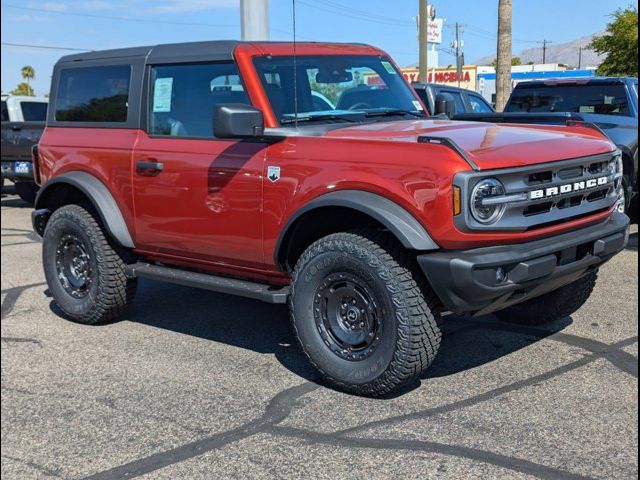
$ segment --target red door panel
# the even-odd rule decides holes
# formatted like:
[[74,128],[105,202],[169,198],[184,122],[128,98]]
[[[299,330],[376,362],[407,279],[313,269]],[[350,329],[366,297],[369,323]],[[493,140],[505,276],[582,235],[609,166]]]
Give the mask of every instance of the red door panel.
[[[152,138],[143,132],[134,153],[134,200],[136,215],[137,247],[143,250],[222,263],[231,262],[239,266],[261,268],[264,264],[262,245],[262,181],[267,144],[246,142],[199,139]],[[135,167],[140,162],[146,162],[139,168]]]

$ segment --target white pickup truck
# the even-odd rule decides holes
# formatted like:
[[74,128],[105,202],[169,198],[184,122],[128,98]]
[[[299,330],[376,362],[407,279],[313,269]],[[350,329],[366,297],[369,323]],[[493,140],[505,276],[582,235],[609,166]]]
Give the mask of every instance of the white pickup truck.
[[15,183],[16,193],[26,202],[33,204],[38,188],[33,179],[33,169],[31,151],[33,145],[37,144],[45,126],[48,103],[48,99],[25,96],[3,95],[1,99],[1,164],[2,186],[5,180],[9,180]]

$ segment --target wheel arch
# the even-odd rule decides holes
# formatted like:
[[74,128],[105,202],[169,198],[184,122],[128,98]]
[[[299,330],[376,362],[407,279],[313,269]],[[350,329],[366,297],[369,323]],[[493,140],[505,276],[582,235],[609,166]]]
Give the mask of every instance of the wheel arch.
[[[123,247],[130,248],[135,247],[131,234],[120,209],[112,194],[101,180],[89,173],[78,171],[73,171],[56,176],[44,184],[38,193],[35,203],[36,212],[42,210],[54,210],[67,204],[74,203],[83,198],[89,201],[97,212],[108,234]],[[38,222],[36,229],[41,236],[44,232],[46,222]]]
[[[353,190],[345,190],[322,195],[308,203],[293,214],[286,223],[276,244],[274,254],[276,265],[285,268],[291,268],[301,253],[314,241],[326,235],[343,231],[347,227],[351,229],[367,226],[379,227],[389,230],[405,248],[417,251],[432,251],[440,248],[416,218],[408,211],[396,203],[382,196],[365,191]],[[327,216],[332,219],[331,223],[326,221]]]

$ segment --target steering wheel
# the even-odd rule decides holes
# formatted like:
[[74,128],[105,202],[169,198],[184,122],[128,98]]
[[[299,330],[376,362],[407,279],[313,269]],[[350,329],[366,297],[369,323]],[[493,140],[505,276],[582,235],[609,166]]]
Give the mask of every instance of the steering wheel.
[[360,102],[353,105],[348,108],[349,111],[358,110],[362,110],[371,109],[372,107],[371,105],[364,102]]

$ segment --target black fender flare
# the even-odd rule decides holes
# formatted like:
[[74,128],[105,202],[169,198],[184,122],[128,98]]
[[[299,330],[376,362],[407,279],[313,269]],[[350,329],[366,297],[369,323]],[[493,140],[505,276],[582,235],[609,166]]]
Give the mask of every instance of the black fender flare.
[[396,203],[382,196],[370,192],[355,190],[343,190],[322,195],[309,202],[290,217],[280,234],[275,249],[276,264],[280,257],[285,239],[291,228],[304,214],[322,207],[346,207],[368,215],[377,221],[395,235],[405,248],[417,251],[431,251],[441,249],[438,245],[430,236],[424,227],[412,214]]
[[53,178],[44,184],[38,193],[35,204],[35,210],[47,208],[43,201],[46,197],[48,192],[54,185],[65,184],[71,185],[81,191],[90,201],[100,216],[103,224],[112,238],[118,242],[121,246],[129,248],[135,248],[131,234],[115,199],[103,182],[93,175],[82,171],[72,171],[60,175]]

